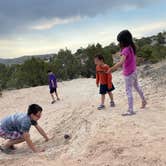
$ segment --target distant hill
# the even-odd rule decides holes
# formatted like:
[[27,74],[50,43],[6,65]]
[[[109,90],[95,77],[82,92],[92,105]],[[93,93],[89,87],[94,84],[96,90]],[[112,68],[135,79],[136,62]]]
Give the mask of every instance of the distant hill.
[[51,58],[57,54],[47,54],[45,55],[40,55],[32,56],[34,55],[30,56],[24,56],[16,58],[8,59],[6,59],[0,58],[0,63],[2,64],[9,65],[16,64],[20,64],[24,63],[24,61],[31,59],[33,57],[41,59],[45,61],[48,61],[49,63],[50,59]]
[[[140,39],[138,39],[134,38],[135,43],[137,48],[137,54],[141,62],[141,64],[146,61],[150,62],[157,62],[162,59],[165,58],[166,36],[166,31],[165,31],[149,37],[143,37]],[[56,56],[57,55],[53,53],[53,54],[38,55],[34,56],[35,55],[29,56],[24,56],[16,58],[10,59],[4,59],[0,58],[0,63],[3,64],[7,65],[18,64],[22,64],[27,60],[31,59],[33,57],[41,59],[45,61],[45,62],[49,62],[52,57]],[[120,59],[116,56],[119,50],[119,46],[114,43],[112,43],[109,45],[102,48],[102,47],[99,43],[95,46],[98,48],[96,49],[101,48],[103,49],[105,53],[112,54],[114,59],[114,62],[116,62]],[[76,51],[77,58],[84,60],[83,59],[82,54],[87,54],[87,53],[86,49],[81,48]],[[87,51],[90,47],[93,51],[93,45],[87,47]]]
[[[2,59],[0,63],[4,63],[0,65],[0,89],[17,89],[45,85],[48,83],[47,76],[47,71],[52,70],[56,75],[59,81],[62,80],[69,80],[82,77],[89,78],[94,78],[96,75],[94,60],[94,55],[98,54],[102,54],[105,58],[105,62],[110,66],[111,66],[119,60],[118,51],[119,53],[119,46],[115,43],[111,43],[107,46],[104,47],[100,43],[88,45],[86,48],[80,48],[74,53],[66,48],[65,50],[63,49],[59,50],[57,54],[50,54],[34,56],[24,56],[19,58],[11,59]],[[140,39],[134,39],[137,50],[137,65],[150,64],[156,63],[165,59],[166,59],[166,32],[165,32],[149,37],[144,37]],[[21,64],[19,65],[11,65],[13,64]]]

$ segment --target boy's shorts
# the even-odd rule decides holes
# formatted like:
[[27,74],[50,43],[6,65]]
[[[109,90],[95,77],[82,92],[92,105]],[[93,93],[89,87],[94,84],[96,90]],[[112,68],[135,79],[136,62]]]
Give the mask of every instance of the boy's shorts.
[[13,139],[11,140],[19,139],[23,138],[23,135],[20,133],[16,131],[8,132],[4,131],[0,126],[0,137],[4,138],[5,139]]
[[51,94],[55,92],[56,93],[57,92],[57,88],[51,88],[50,90],[50,94]]
[[107,88],[109,87],[105,84],[101,84],[100,87],[100,92],[99,93],[103,95],[114,90],[115,88],[113,84],[112,83],[112,88],[110,89]]

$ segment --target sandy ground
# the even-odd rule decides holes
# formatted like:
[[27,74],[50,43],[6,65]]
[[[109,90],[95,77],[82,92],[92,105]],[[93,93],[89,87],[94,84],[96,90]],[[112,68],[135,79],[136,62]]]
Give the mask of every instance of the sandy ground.
[[[125,94],[123,78],[120,71],[113,73],[113,79],[116,89],[114,92],[114,96],[116,104],[116,108],[110,108],[108,96],[106,99],[106,109],[102,111],[99,111],[95,108],[98,106],[100,98],[94,79],[80,79],[59,83],[59,92],[61,100],[52,105],[50,96],[48,92],[48,87],[46,86],[17,90],[3,92],[3,95],[0,99],[0,118],[16,112],[25,112],[29,104],[36,103],[41,105],[44,109],[42,119],[38,122],[46,131],[50,137],[54,137],[50,141],[46,143],[36,130],[32,127],[30,132],[32,139],[36,146],[45,148],[45,152],[39,154],[35,154],[31,152],[25,143],[18,145],[16,151],[11,155],[6,155],[0,152],[0,166],[85,166],[166,166],[166,91],[165,80],[166,62],[152,66],[143,66],[139,68],[139,73],[142,77],[139,79],[145,93],[148,103],[147,108],[143,110],[140,109],[140,104],[141,102],[139,97],[134,91],[134,98],[136,115],[128,117],[123,117],[120,115],[127,110],[127,99]],[[65,141],[63,137],[65,133],[71,134],[71,140]],[[0,145],[4,140],[0,139]]]

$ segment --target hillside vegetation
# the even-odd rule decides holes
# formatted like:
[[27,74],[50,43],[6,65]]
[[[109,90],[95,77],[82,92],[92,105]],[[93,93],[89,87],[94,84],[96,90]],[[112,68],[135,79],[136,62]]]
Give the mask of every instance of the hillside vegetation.
[[[25,61],[21,64],[14,64],[10,65],[0,64],[0,90],[7,89],[16,89],[36,86],[43,85],[47,85],[47,70],[50,69],[55,72],[57,77],[59,81],[62,80],[69,80],[81,77],[87,77],[85,78],[95,77],[95,66],[93,60],[95,54],[100,53],[104,55],[106,63],[113,66],[113,60],[112,55],[116,54],[119,50],[119,46],[114,43],[112,43],[104,48],[100,43],[90,45],[86,48],[82,48],[78,49],[74,54],[68,49],[62,49],[56,54],[48,59],[42,59],[38,57],[33,57]],[[146,37],[139,39],[134,39],[137,47],[137,61],[138,65],[145,63],[155,63],[162,60],[166,58],[166,31],[150,37]]]

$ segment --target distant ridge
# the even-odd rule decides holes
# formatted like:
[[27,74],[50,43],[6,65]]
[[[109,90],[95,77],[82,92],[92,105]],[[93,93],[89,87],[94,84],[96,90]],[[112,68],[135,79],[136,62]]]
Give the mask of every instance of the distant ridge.
[[[134,39],[137,44],[138,44],[141,49],[143,48],[141,47],[148,46],[153,46],[157,45],[166,47],[166,31],[162,31],[164,32],[161,32],[156,35],[151,36],[147,37],[143,37],[139,39]],[[10,59],[6,59],[0,58],[0,63],[3,64],[8,65],[17,64],[21,64],[25,62],[27,60],[31,59],[32,57],[41,59],[47,62],[49,62],[52,57],[57,55],[54,53],[50,54],[36,55],[27,56],[24,56],[16,58]],[[114,49],[117,49],[117,45],[113,45]],[[105,48],[109,48],[109,45],[105,47]],[[79,52],[79,48],[77,51]],[[115,57],[116,59],[116,56]]]
[[34,56],[36,55],[32,56],[34,55],[30,56],[24,56],[16,58],[8,59],[0,58],[0,63],[3,64],[8,65],[17,64],[21,64],[25,62],[25,61],[30,59],[34,57],[34,58],[38,58],[46,61],[50,61],[51,58],[57,54],[46,54],[44,55],[38,55]]

